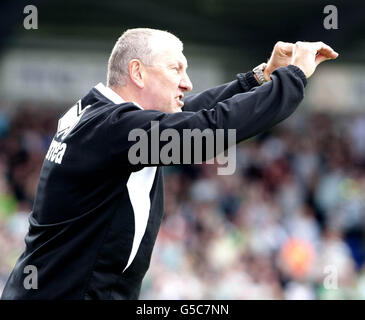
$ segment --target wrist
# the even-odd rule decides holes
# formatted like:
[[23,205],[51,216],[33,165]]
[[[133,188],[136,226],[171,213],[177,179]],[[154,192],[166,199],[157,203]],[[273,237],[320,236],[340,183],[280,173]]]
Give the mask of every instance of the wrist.
[[267,82],[271,80],[270,76],[272,72],[272,71],[267,68],[265,68],[263,72],[265,78]]
[[266,63],[262,63],[254,68],[253,71],[254,75],[256,79],[260,85],[266,82],[270,81],[270,74],[266,73],[268,72],[268,70],[266,70],[267,67],[267,65]]
[[259,85],[260,83],[261,85],[261,81],[260,80],[254,72],[253,74],[255,78]]

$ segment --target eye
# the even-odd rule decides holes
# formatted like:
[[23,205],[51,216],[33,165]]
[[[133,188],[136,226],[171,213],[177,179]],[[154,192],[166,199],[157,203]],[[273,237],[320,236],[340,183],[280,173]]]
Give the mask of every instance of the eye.
[[177,72],[181,71],[180,70],[180,67],[177,65],[173,65],[172,64],[171,69],[176,71]]

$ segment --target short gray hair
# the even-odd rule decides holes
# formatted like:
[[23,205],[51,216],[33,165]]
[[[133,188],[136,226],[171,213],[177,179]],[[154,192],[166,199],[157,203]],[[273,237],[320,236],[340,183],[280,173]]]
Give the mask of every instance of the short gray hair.
[[107,87],[118,86],[124,86],[126,82],[126,78],[128,74],[128,63],[133,59],[137,59],[141,60],[143,64],[150,65],[153,63],[153,59],[156,54],[161,48],[161,43],[174,45],[183,51],[183,44],[176,36],[166,31],[147,28],[137,28],[133,29],[130,29],[124,32],[117,41],[112,51],[108,62],[107,83]]

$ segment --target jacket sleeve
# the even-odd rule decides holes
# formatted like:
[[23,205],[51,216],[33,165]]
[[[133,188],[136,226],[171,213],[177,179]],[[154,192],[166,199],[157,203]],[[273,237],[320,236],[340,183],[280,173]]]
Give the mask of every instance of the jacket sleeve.
[[[141,110],[131,103],[117,108],[112,112],[106,120],[108,128],[109,150],[111,157],[119,162],[128,163],[128,150],[137,140],[130,140],[129,133],[135,129],[142,129],[145,133],[145,137],[151,145],[150,149],[160,151],[169,141],[160,141],[155,145],[152,138],[157,125],[160,133],[166,129],[174,129],[183,143],[184,129],[198,129],[203,130],[209,128],[214,132],[218,129],[222,129],[226,132],[230,129],[236,129],[236,144],[270,128],[286,118],[295,111],[304,96],[304,88],[307,82],[305,75],[298,67],[290,65],[286,67],[281,67],[274,71],[271,76],[272,80],[248,92],[236,94],[228,99],[219,102],[209,109],[203,109],[197,112],[181,112],[171,114],[153,110]],[[165,165],[161,162],[145,164],[148,165]]]
[[250,71],[246,73],[241,73],[237,74],[237,79],[233,81],[202,92],[201,93],[189,96],[184,99],[184,104],[183,111],[192,111],[196,112],[202,109],[210,109],[214,107],[218,102],[226,100],[230,98],[236,94],[247,92],[254,87],[259,86],[259,84],[255,78],[253,73],[254,72]]

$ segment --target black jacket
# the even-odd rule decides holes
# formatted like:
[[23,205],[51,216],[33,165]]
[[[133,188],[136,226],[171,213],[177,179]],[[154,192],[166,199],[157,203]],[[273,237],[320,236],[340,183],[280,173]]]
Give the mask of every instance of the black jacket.
[[[125,102],[110,89],[100,84],[95,87],[60,119],[57,132],[43,163],[33,209],[29,218],[30,227],[25,239],[26,248],[18,260],[3,291],[2,299],[138,299],[142,280],[149,266],[151,255],[163,214],[163,183],[161,167],[154,165],[147,166],[133,165],[128,161],[128,151],[133,142],[128,141],[128,133],[135,128],[143,128],[150,134],[151,121],[159,121],[160,130],[173,128],[180,132],[184,129],[237,129],[237,143],[266,130],[289,116],[296,108],[303,97],[306,78],[302,71],[293,65],[274,71],[270,82],[259,87],[251,72],[238,75],[236,80],[185,99],[184,112],[169,114],[160,111],[144,110],[134,103]],[[25,289],[24,280],[27,275],[23,270],[28,264],[37,267],[37,289]]]

